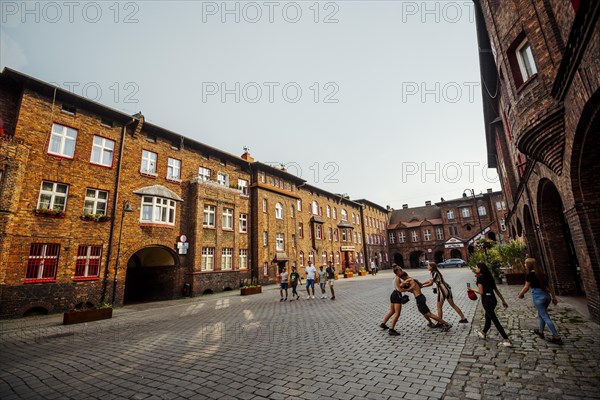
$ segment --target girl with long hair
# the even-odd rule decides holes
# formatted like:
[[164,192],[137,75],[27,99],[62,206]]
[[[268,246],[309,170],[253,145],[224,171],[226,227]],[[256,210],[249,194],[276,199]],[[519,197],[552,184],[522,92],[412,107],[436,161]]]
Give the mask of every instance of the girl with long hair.
[[[381,329],[388,330],[389,335],[396,336],[400,334],[395,330],[396,324],[400,316],[401,311],[402,307],[402,300],[401,285],[402,281],[401,276],[403,272],[400,266],[394,265],[393,268],[394,277],[392,294],[390,296],[390,310],[385,316],[382,323],[380,325]],[[389,327],[386,325],[387,321],[393,316],[391,323]]]
[[496,328],[500,334],[503,340],[500,344],[504,346],[511,347],[512,343],[494,312],[497,305],[497,300],[495,294],[500,298],[504,307],[507,309],[508,305],[496,285],[493,277],[489,269],[485,263],[477,263],[476,269],[477,277],[477,291],[471,288],[467,288],[468,291],[473,291],[481,296],[481,302],[485,312],[485,323],[482,331],[476,330],[477,334],[480,338],[485,339],[493,321]]
[[528,258],[524,261],[528,271],[525,284],[518,295],[518,299],[523,299],[525,294],[530,288],[532,292],[532,301],[538,313],[539,325],[539,329],[535,329],[534,333],[544,340],[544,331],[546,324],[553,335],[549,340],[549,342],[562,345],[563,341],[559,336],[554,324],[550,318],[548,312],[548,308],[551,302],[556,305],[557,301],[555,294],[552,288],[549,284],[547,275],[543,272],[534,258]]
[[428,286],[429,282],[436,284],[437,290],[437,309],[439,318],[443,318],[443,313],[442,309],[444,303],[447,299],[449,305],[453,308],[460,318],[459,323],[468,323],[468,321],[465,317],[462,311],[454,302],[450,285],[445,281],[435,262],[428,262],[428,269],[431,274],[431,279],[423,285]]

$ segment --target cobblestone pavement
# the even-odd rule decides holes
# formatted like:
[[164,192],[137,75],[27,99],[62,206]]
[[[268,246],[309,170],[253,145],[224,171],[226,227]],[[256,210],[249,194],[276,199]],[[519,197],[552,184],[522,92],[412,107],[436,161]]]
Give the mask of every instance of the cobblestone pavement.
[[[494,329],[486,342],[477,339],[474,330],[483,324],[483,314],[478,302],[468,300],[464,288],[467,281],[475,282],[471,271],[464,269],[444,269],[444,275],[454,289],[455,299],[473,324],[458,325],[458,316],[446,305],[444,316],[455,326],[448,332],[427,328],[412,299],[403,309],[399,324],[401,335],[393,338],[377,327],[388,308],[393,277],[389,270],[376,275],[336,281],[336,300],[307,299],[303,290],[303,300],[280,302],[275,286],[263,288],[263,294],[244,297],[232,292],[172,301],[128,306],[116,309],[112,320],[62,327],[60,315],[14,320],[0,321],[0,399],[287,399],[354,399],[525,398],[600,398],[599,354],[599,327],[560,303],[550,312],[565,338],[565,345],[560,347],[542,341],[528,332],[537,324],[531,299],[516,300],[517,287],[500,286],[511,306],[498,314],[516,345],[512,348],[498,348]],[[435,298],[430,289],[425,289],[429,306],[435,311]],[[428,277],[425,270],[408,271],[419,280]]]

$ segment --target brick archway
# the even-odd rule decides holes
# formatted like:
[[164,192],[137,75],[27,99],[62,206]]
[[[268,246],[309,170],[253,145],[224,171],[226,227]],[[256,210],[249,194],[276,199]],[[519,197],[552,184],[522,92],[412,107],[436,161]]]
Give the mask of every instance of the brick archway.
[[569,227],[565,219],[562,199],[554,183],[547,179],[542,179],[539,184],[538,195],[538,205],[539,221],[545,236],[543,241],[546,247],[547,261],[546,269],[550,276],[557,293],[563,295],[582,295],[582,290],[578,273],[578,263]]
[[598,244],[600,240],[600,161],[600,99],[600,88],[590,99],[584,108],[576,130],[571,159],[571,171],[570,175],[574,202],[574,206],[568,216],[577,220],[581,227],[581,233],[577,234],[578,240],[577,253],[580,257],[582,269],[581,273],[590,312],[594,320],[600,321],[600,268],[600,248]]
[[528,251],[528,256],[535,258],[538,262],[543,263],[543,259],[540,252],[538,244],[538,240],[536,234],[536,229],[532,214],[530,209],[528,205],[525,205],[523,209],[523,217],[525,225],[524,235],[527,243]]

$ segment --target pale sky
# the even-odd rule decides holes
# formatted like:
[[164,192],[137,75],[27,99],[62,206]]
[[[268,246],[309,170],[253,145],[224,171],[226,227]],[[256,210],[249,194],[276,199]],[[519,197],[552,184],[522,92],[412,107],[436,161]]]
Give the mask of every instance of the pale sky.
[[259,1],[255,2],[169,1],[26,2],[1,0],[0,5],[0,66],[14,69],[132,115],[140,110],[148,121],[238,156],[246,145],[257,161],[284,163],[290,172],[330,192],[347,194],[353,199],[365,198],[384,206],[422,206],[425,202],[460,197],[464,189],[473,188],[478,193],[488,188],[501,189],[495,171],[487,168],[474,14],[472,1]]

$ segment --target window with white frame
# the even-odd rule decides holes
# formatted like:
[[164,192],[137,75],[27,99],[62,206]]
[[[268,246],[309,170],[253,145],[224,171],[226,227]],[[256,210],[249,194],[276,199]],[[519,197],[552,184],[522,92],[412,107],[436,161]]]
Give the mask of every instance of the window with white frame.
[[140,173],[148,175],[157,176],[157,154],[146,150],[142,150],[142,156],[140,169]]
[[330,260],[333,264],[334,260],[334,255],[332,251],[329,255],[329,262]]
[[340,255],[339,251],[337,252],[336,253],[336,258],[335,256],[336,261],[336,265],[339,265],[340,263]]
[[418,240],[418,234],[416,230],[413,230],[411,233],[412,237],[412,241],[415,242],[419,241]]
[[267,211],[267,199],[263,199],[262,202],[262,210],[265,214]]
[[169,199],[160,197],[146,196],[142,196],[141,221],[146,222],[160,224],[174,225],[175,221],[176,201]]
[[299,256],[299,264],[300,266],[304,266],[305,262],[304,255],[303,251],[300,251]]
[[112,140],[108,139],[98,136],[94,136],[93,139],[92,152],[91,150],[90,162],[96,164],[108,167],[112,166],[114,150],[115,142]]
[[453,220],[454,218],[454,214],[453,210],[448,210],[447,213],[447,219],[449,220]]
[[297,210],[300,211],[302,210],[302,203],[301,199],[297,199]]
[[248,188],[248,181],[243,179],[238,179],[238,187],[241,191],[241,193],[243,196],[247,196],[249,195]]
[[336,220],[337,220],[337,210],[334,206],[333,211],[333,219]]
[[215,215],[216,209],[214,205],[204,205],[204,211],[203,226],[205,227],[209,227],[214,228],[215,226]]
[[319,214],[319,210],[318,203],[315,201],[313,201],[312,204],[312,213],[313,215],[317,215]]
[[296,235],[292,234],[291,237],[291,246],[295,248],[296,246]]
[[86,215],[97,214],[102,215],[106,215],[107,206],[108,192],[106,191],[87,188],[86,191],[83,214]]
[[498,202],[497,200],[496,205],[497,210],[502,210],[503,208],[502,209],[502,204],[499,200]]
[[310,262],[313,266],[314,264],[314,255],[313,251],[310,251],[308,257],[308,262]]
[[354,213],[351,214],[352,218],[352,223],[355,224],[356,222],[356,218]]
[[227,187],[229,187],[229,175],[224,173],[219,172],[217,175],[217,183],[220,185]]
[[462,208],[461,209],[462,217],[465,218],[469,218],[471,216],[471,212],[470,208],[466,207]]
[[405,243],[406,239],[406,235],[404,231],[400,231],[398,234],[399,242],[401,243]]
[[177,159],[169,158],[168,157],[167,174],[167,179],[170,180],[180,182],[181,180],[181,161]]
[[42,209],[56,210],[65,211],[68,192],[68,185],[54,182],[42,181],[37,208]]
[[198,179],[201,181],[210,181],[211,177],[211,170],[204,167],[199,167],[198,175]]
[[60,245],[58,244],[32,243],[31,245],[27,263],[26,280],[54,281],[56,277]]
[[430,241],[432,237],[431,230],[429,229],[425,229],[423,234],[424,236],[425,241]]
[[392,232],[389,233],[389,238],[390,244],[395,244],[395,234]]
[[478,209],[478,213],[480,216],[484,216],[488,214],[487,213],[485,206],[479,206]]
[[265,248],[268,244],[268,233],[269,232],[265,231],[263,233],[263,246],[265,246]]
[[232,261],[233,249],[231,248],[224,248],[222,249],[221,270],[232,270]]
[[303,238],[303,233],[304,235],[303,228],[303,223],[299,223],[298,228],[298,236],[299,238]]
[[263,265],[263,273],[266,277],[268,274],[268,264],[269,266],[268,262],[265,262]]
[[526,39],[517,47],[515,52],[522,80],[524,82],[537,73],[537,69],[533,55],[531,46]]
[[248,215],[246,214],[240,214],[239,219],[239,231],[242,233],[247,233],[248,229]]
[[240,270],[244,270],[248,268],[248,250],[246,249],[240,249],[239,252],[239,268]]
[[353,232],[352,238],[353,236],[353,242],[356,243],[357,243],[357,237],[356,232]]
[[211,247],[203,247],[202,249],[201,270],[204,271],[210,271],[214,269],[214,254],[215,248]]
[[225,208],[223,209],[222,218],[222,228],[225,230],[233,230],[233,218],[234,210],[229,208]]
[[260,179],[261,183],[265,183],[266,181],[266,176],[264,172],[260,172]]
[[331,208],[328,204],[326,207],[326,212],[327,218],[331,218]]
[[357,235],[358,239],[358,243],[361,244],[362,244],[362,236],[360,232],[358,232]]
[[52,129],[50,141],[48,148],[48,154],[50,154],[73,159],[78,131],[76,129],[70,128],[56,123],[52,125]]
[[276,251],[283,251],[285,250],[284,241],[284,234],[279,233],[277,234],[276,235]]
[[347,216],[347,211],[344,209],[342,209],[341,214],[341,220],[343,221],[347,221],[348,215]]
[[276,203],[275,208],[275,215],[276,219],[283,219],[283,207],[281,203]]
[[339,232],[337,228],[335,228],[333,232],[334,238],[334,239],[337,243],[339,240]]
[[291,218],[295,218],[295,210],[293,205],[290,205],[290,216]]
[[327,264],[327,254],[326,252],[322,252],[322,264]]
[[437,227],[436,230],[436,236],[438,240],[442,240],[444,239],[443,228],[439,227]]
[[328,237],[329,241],[332,241],[333,239],[333,230],[330,226],[328,229]]
[[100,265],[102,250],[102,245],[79,245],[76,261],[75,272],[75,278],[95,278],[99,277]]
[[345,229],[341,229],[341,237],[343,242],[347,241],[347,230]]
[[315,224],[315,233],[316,239],[322,239],[322,228],[321,224]]

